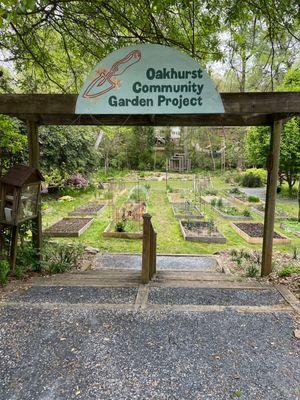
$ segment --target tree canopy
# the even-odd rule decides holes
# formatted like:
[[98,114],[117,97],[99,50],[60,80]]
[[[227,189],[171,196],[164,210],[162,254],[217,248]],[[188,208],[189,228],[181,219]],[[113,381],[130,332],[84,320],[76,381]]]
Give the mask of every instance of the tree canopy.
[[133,0],[129,2],[125,0],[86,0],[82,1],[72,0],[7,0],[1,2],[3,6],[0,15],[1,30],[0,39],[3,56],[3,60],[13,63],[15,69],[18,73],[18,90],[25,92],[78,92],[84,78],[94,64],[114,49],[137,42],[159,43],[175,47],[189,54],[209,69],[211,62],[219,61],[233,77],[238,90],[257,90],[257,85],[263,86],[267,90],[273,89],[279,79],[294,63],[300,39],[299,4],[298,0],[271,0],[267,1],[247,0],[212,0],[208,1],[192,0]]

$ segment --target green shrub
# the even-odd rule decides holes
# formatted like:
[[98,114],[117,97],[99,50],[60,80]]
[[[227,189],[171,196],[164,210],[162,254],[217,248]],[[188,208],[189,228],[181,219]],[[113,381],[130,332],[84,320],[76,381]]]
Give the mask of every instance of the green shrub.
[[231,249],[230,252],[231,257],[235,258],[236,256],[237,258],[238,253],[236,249]]
[[278,275],[281,277],[288,277],[295,273],[300,273],[300,266],[298,266],[292,263],[290,263],[286,265],[278,272]]
[[29,271],[38,271],[40,268],[40,264],[39,266],[37,255],[35,250],[30,242],[25,242],[20,246],[18,248],[16,260],[16,268],[15,273],[17,278],[23,278],[25,274]]
[[231,194],[241,194],[241,192],[239,188],[235,187],[228,190],[230,191],[227,191]]
[[222,208],[223,206],[223,202],[222,198],[219,198],[217,201],[217,206],[218,208]]
[[150,190],[150,186],[151,187],[149,183],[144,185],[147,190]]
[[247,260],[250,260],[251,259],[251,255],[247,250],[243,249],[241,249],[240,254],[241,257]]
[[211,218],[208,222],[208,232],[210,236],[215,229],[215,223],[213,219]]
[[248,168],[250,169],[246,169],[245,173],[248,174],[252,174],[256,176],[259,176],[261,180],[262,184],[266,184],[267,182],[267,170],[266,170],[262,168]]
[[260,176],[256,175],[255,175],[252,173],[245,173],[243,174],[242,183],[241,181],[242,186],[247,187],[253,188],[254,187],[259,187],[263,186],[262,180],[261,180]]
[[222,212],[229,215],[233,216],[237,216],[240,215],[240,211],[235,207],[233,206],[230,206],[222,208]]
[[210,205],[211,203],[211,206],[215,207],[217,203],[217,200],[216,199],[212,199]]
[[235,182],[238,175],[238,172],[234,171],[226,171],[223,175],[223,177],[226,183],[231,183]]
[[0,260],[0,283],[3,287],[7,282],[8,280],[9,268],[9,264],[7,260]]
[[241,180],[240,184],[243,186],[248,187],[260,187],[267,183],[267,171],[263,169],[250,168],[252,169],[247,169],[241,176]]
[[243,216],[247,217],[251,217],[251,213],[248,209],[244,209],[243,212]]
[[46,242],[43,246],[43,258],[41,263],[42,267],[42,270],[51,274],[56,273],[62,273],[69,270],[74,267],[78,267],[78,262],[84,251],[83,245],[71,245],[59,243],[54,243]]
[[260,201],[259,197],[251,195],[249,196],[248,196],[247,200],[249,201],[247,202],[258,203]]
[[115,227],[115,232],[125,232],[126,222],[127,221],[124,220],[116,222]]
[[259,272],[259,268],[257,264],[255,263],[251,263],[246,269],[246,275],[249,277],[253,277],[257,276],[258,272]]
[[216,196],[218,193],[216,189],[207,189],[206,192],[206,194],[214,196]]

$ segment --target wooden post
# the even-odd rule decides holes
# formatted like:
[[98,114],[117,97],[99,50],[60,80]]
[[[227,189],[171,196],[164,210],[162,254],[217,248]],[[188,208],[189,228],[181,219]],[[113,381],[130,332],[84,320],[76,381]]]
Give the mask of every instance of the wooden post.
[[143,242],[142,263],[142,275],[141,279],[144,284],[148,283],[151,277],[150,274],[151,274],[150,270],[151,266],[150,266],[151,244],[150,236],[151,222],[151,215],[147,213],[143,215]]
[[[40,166],[40,152],[38,136],[38,126],[36,120],[28,120],[27,123],[28,138],[29,152],[29,164],[33,167],[38,169]],[[37,217],[32,222],[32,234],[33,246],[37,253],[38,261],[41,261],[42,236],[42,227],[41,208],[39,203]]]
[[152,274],[151,279],[155,273],[156,275],[156,260],[157,252],[156,254],[157,242],[157,234],[153,229],[153,241],[152,262]]
[[12,226],[11,231],[11,247],[10,251],[9,260],[10,270],[12,274],[14,274],[16,265],[16,260],[18,241],[18,226]]
[[275,210],[278,174],[279,167],[280,147],[282,124],[282,120],[278,120],[273,122],[270,140],[270,149],[267,166],[268,171],[267,186],[264,223],[264,232],[262,254],[262,263],[261,276],[269,275],[272,271],[272,260],[273,240],[274,230]]

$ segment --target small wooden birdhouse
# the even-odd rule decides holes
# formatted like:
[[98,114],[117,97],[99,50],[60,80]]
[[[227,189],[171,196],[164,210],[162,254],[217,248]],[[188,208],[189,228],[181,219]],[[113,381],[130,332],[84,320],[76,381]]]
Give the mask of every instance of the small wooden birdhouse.
[[17,226],[23,222],[37,217],[40,198],[40,187],[41,183],[44,179],[39,170],[29,166],[20,165],[16,165],[9,170],[0,180],[0,223],[8,225]]

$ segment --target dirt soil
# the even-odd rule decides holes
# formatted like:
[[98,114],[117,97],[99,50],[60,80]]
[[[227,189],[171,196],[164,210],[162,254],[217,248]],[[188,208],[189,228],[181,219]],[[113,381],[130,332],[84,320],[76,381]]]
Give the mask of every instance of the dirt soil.
[[[236,226],[250,236],[250,237],[261,238],[263,237],[263,233],[264,227],[263,223],[258,222],[254,222],[252,223],[235,223]],[[278,239],[282,238],[282,236],[276,232],[274,232],[274,238]]]
[[85,225],[91,222],[92,218],[64,218],[59,221],[47,229],[45,230],[45,234],[49,235],[53,234],[64,234],[64,233],[68,235],[73,234],[77,234],[81,229],[85,227]]
[[104,204],[100,204],[97,202],[92,202],[85,205],[79,207],[73,211],[70,212],[69,215],[97,215],[101,209],[105,206]]
[[210,231],[209,226],[209,222],[207,221],[181,221],[183,227],[187,233],[191,236],[210,236],[208,237],[215,236],[220,236],[220,234],[217,229],[216,227],[212,227]]
[[[288,287],[293,293],[300,301],[300,273],[295,273],[290,276],[285,277],[281,277],[277,274],[285,265],[292,264],[300,267],[300,255],[295,260],[295,256],[291,254],[278,252],[274,252],[273,256],[274,264],[274,271],[267,277],[262,278],[258,276],[250,279],[262,281],[269,281],[275,284],[282,284]],[[226,265],[226,266],[232,274],[245,277],[247,268],[253,262],[259,265],[261,262],[261,251],[253,250],[255,251],[248,251],[246,250],[239,253],[245,255],[241,257],[241,262],[236,262],[236,257],[233,257],[230,250],[225,250],[218,252],[220,259],[221,265]]]

